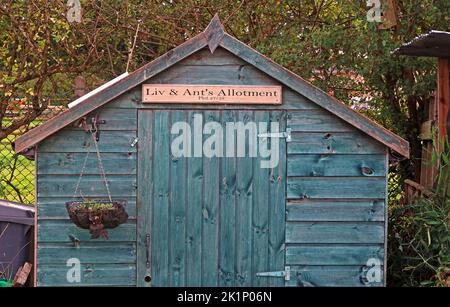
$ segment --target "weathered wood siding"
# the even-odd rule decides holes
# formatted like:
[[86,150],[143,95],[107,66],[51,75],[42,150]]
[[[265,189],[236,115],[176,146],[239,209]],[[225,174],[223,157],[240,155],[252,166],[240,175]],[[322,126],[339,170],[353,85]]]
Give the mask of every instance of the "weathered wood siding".
[[[286,285],[327,286],[365,286],[361,281],[363,268],[371,257],[377,259],[383,264],[385,251],[385,220],[386,176],[387,171],[385,147],[329,113],[322,110],[293,110],[289,113],[287,126],[293,130],[292,142],[288,143],[287,174],[286,264],[292,267],[293,277]],[[370,286],[380,286],[384,282],[374,282]]]
[[[101,125],[99,146],[104,167],[113,197],[128,200],[127,211],[130,217],[127,223],[109,231],[109,240],[98,239],[91,241],[89,231],[77,227],[70,221],[65,206],[65,202],[73,200],[74,191],[87,151],[90,151],[85,170],[80,186],[82,194],[89,197],[107,198],[107,192],[100,175],[95,149],[91,135],[78,128],[68,127],[42,142],[38,149],[37,178],[38,225],[37,286],[71,285],[94,286],[134,286],[136,282],[136,216],[137,150],[131,144],[137,135],[137,109],[111,108],[107,106],[96,111],[106,123]],[[81,283],[69,283],[65,276],[70,268],[66,265],[69,258],[78,258],[81,263]],[[80,244],[74,244],[78,239]]]
[[[65,277],[67,258],[78,257],[82,263],[82,285],[137,285],[137,267],[144,265],[143,237],[146,232],[175,233],[175,240],[167,243],[167,250],[154,250],[151,256],[168,262],[173,272],[151,272],[164,278],[161,283],[176,285],[179,280],[196,282],[201,278],[203,284],[239,285],[240,271],[255,272],[254,265],[260,268],[270,268],[266,258],[257,259],[256,263],[249,263],[247,252],[258,250],[257,241],[246,241],[244,237],[255,230],[255,220],[268,227],[264,240],[285,236],[284,257],[275,267],[291,266],[292,278],[285,285],[350,286],[362,286],[361,273],[369,258],[378,258],[383,261],[385,250],[386,147],[287,87],[283,86],[283,104],[279,106],[235,105],[161,105],[141,104],[141,89],[139,85],[99,109],[101,118],[108,122],[101,126],[100,147],[113,196],[128,199],[130,222],[110,231],[110,241],[90,240],[87,231],[76,228],[68,219],[64,203],[71,199],[86,150],[91,143],[90,136],[79,129],[66,128],[39,144],[38,163],[38,285],[69,285]],[[239,117],[244,116],[254,110],[287,110],[286,126],[292,129],[292,142],[287,144],[285,204],[286,213],[282,220],[259,215],[249,207],[259,195],[252,192],[252,201],[247,199],[248,209],[243,199],[239,214],[217,205],[232,193],[239,199],[250,177],[256,175],[237,162],[231,165],[213,159],[208,163],[180,161],[176,163],[167,160],[164,165],[153,165],[151,159],[139,159],[137,148],[129,146],[138,133],[137,121],[139,109],[153,110],[149,114],[166,109],[200,110],[206,108],[205,114],[215,117],[218,110],[236,110]],[[219,48],[212,54],[207,50],[200,51],[150,79],[145,83],[280,85],[276,81],[244,61]],[[160,180],[154,188],[172,193],[145,196],[168,204],[170,199],[173,204],[169,211],[149,212],[150,208],[142,204],[136,210],[137,174],[146,178],[154,172],[161,174]],[[96,165],[95,154],[92,153],[81,188],[85,195],[107,197]],[[195,180],[215,182],[214,178],[232,173],[236,167],[237,175],[232,190],[225,190],[219,183],[213,184],[201,194],[191,193],[185,198],[186,191],[194,191],[197,187]],[[191,257],[203,257],[203,264],[217,266],[218,261],[222,261],[222,278],[199,271],[188,271],[180,263],[189,262]],[[152,229],[145,219],[141,219],[138,232],[136,226],[136,217],[151,214],[171,221],[170,228]],[[242,234],[228,250],[218,249],[216,236],[226,232],[228,227],[235,234]],[[200,219],[202,227],[188,234],[182,223]],[[185,201],[195,207],[199,216],[187,215],[180,201]],[[286,226],[281,235],[269,225],[282,222]],[[151,144],[138,143],[139,150],[153,151]],[[178,242],[189,241],[191,250],[183,251]],[[195,235],[203,237],[202,245],[196,245]],[[157,133],[155,142],[168,142]],[[80,239],[80,247],[74,247],[73,238]],[[229,224],[215,224],[220,217]],[[141,186],[138,194],[149,193]],[[255,191],[262,189],[253,182]],[[230,263],[230,257],[241,260]],[[168,181],[165,174],[169,174],[173,180]],[[279,280],[274,279],[271,284],[279,284]],[[140,133],[154,133],[143,129]],[[182,255],[180,259],[173,255]]]

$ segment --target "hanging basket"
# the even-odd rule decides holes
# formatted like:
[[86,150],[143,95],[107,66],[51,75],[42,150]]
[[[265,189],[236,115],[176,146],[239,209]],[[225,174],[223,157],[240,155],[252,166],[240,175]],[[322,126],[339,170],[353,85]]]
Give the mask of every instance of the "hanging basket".
[[92,240],[101,237],[108,239],[108,234],[106,229],[110,229],[115,228],[121,224],[125,223],[128,219],[128,215],[125,209],[126,201],[120,200],[113,201],[105,200],[91,200],[87,201],[74,201],[65,203],[70,218],[74,224],[83,229],[89,229]]

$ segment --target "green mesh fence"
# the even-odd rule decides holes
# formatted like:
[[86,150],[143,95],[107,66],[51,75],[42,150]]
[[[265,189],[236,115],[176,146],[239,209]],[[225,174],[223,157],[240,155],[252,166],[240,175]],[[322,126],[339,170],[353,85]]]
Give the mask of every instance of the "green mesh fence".
[[0,199],[4,199],[18,202],[26,204],[34,204],[35,200],[35,174],[34,169],[35,165],[34,161],[29,160],[23,156],[15,154],[13,148],[12,144],[16,138],[22,132],[17,132],[0,141]]
[[[5,199],[31,205],[35,203],[36,196],[35,189],[35,162],[28,159],[21,155],[14,154],[13,143],[17,137],[41,124],[56,115],[64,111],[67,108],[59,104],[57,106],[51,105],[41,116],[26,127],[11,134],[6,138],[0,141],[0,199]],[[3,119],[2,126],[7,126],[15,117],[21,115],[11,112]]]

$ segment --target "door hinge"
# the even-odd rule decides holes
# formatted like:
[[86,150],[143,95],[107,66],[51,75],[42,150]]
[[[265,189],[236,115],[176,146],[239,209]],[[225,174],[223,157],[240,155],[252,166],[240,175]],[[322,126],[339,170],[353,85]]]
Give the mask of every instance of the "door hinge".
[[291,270],[290,266],[286,266],[284,271],[278,271],[266,272],[262,272],[256,273],[256,276],[261,277],[277,277],[284,278],[284,280],[289,281],[291,276]]
[[285,138],[286,140],[286,142],[291,142],[291,134],[292,130],[291,128],[287,128],[285,132],[264,133],[262,133],[258,134],[258,137],[261,138]]

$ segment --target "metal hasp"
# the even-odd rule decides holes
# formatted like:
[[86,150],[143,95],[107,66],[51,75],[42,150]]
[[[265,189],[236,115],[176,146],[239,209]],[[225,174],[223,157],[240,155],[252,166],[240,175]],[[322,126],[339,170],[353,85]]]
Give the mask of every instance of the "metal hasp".
[[285,132],[269,133],[264,133],[258,134],[258,137],[263,138],[286,138],[286,142],[291,142],[291,133],[292,129],[291,128],[287,128]]
[[91,118],[91,127],[90,132],[93,133],[97,142],[99,141],[99,130],[98,125],[100,124],[104,124],[107,122],[104,120],[99,120],[99,115],[97,114]]
[[99,140],[99,129],[98,125],[102,124],[106,124],[106,120],[100,120],[99,118],[99,114],[95,114],[95,115],[91,117],[90,124],[90,128],[86,117],[83,117],[80,121],[76,123],[76,126],[81,126],[85,132],[89,132],[93,134],[96,141],[98,142]]
[[263,272],[256,273],[256,276],[261,277],[283,277],[285,281],[289,281],[291,276],[291,270],[290,266],[286,266],[284,271]]

